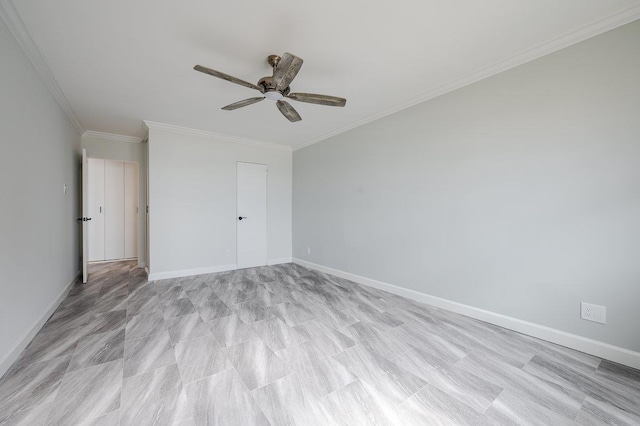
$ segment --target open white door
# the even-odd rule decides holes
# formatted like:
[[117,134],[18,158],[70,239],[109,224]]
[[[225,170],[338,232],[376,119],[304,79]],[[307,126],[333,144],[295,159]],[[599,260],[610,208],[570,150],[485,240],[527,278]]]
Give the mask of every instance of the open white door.
[[82,180],[81,184],[82,198],[82,217],[80,218],[82,225],[82,265],[83,283],[87,283],[88,277],[87,265],[88,259],[88,226],[87,221],[92,219],[87,215],[89,214],[88,185],[88,163],[86,149],[82,149],[82,163],[81,170]]
[[267,167],[263,164],[237,162],[237,268],[245,268],[266,265],[267,261],[266,229],[267,221]]

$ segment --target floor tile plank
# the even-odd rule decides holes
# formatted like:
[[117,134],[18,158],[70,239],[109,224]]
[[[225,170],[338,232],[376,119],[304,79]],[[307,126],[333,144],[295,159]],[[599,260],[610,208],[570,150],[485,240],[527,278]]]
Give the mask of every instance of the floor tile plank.
[[303,377],[303,384],[308,389],[317,397],[322,397],[355,380],[357,377],[350,372],[342,365],[327,355],[310,342],[306,342],[301,344],[284,349],[277,352],[278,356],[283,360],[287,367],[288,371],[296,373],[299,377]]
[[180,342],[175,345],[175,355],[181,375],[183,383],[187,384],[207,377],[232,367],[232,365],[227,358],[222,347],[221,347],[213,336],[204,337]]
[[254,400],[235,369],[228,369],[214,375],[187,385],[187,393],[193,406],[193,413],[194,423],[198,425],[245,425],[266,426],[271,424]]
[[137,375],[154,369],[176,363],[174,352],[168,332],[165,331],[161,333],[136,339],[125,340],[124,365],[124,376],[125,378]]
[[122,391],[121,426],[154,425],[172,425],[192,417],[192,410],[181,381],[180,375],[176,363],[171,365],[153,370],[124,380]]
[[59,389],[51,412],[46,422],[47,426],[58,425],[70,425],[89,420],[95,419],[120,408],[120,402],[122,383],[123,360],[114,361],[67,373],[64,377]]
[[235,367],[246,386],[250,390],[256,389],[282,377],[286,376],[289,372],[281,359],[258,338],[225,348],[225,352],[229,360]]

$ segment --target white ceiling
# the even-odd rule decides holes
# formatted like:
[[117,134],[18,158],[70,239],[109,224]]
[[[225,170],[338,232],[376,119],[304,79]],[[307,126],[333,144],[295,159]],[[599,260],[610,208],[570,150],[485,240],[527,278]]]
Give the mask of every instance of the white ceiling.
[[[175,1],[141,0],[13,0],[14,7],[83,128],[88,130],[133,136],[143,136],[142,119],[218,133],[298,147],[354,127],[403,108],[640,17],[639,0],[439,0],[351,1],[250,0],[222,1],[189,0]],[[292,90],[341,96],[348,99],[346,108],[335,108],[290,101],[304,119],[299,123],[289,123],[269,100],[234,111],[222,111],[220,107],[259,93],[192,70],[198,63],[255,83],[270,72],[265,56],[290,51],[306,61],[292,85]]]

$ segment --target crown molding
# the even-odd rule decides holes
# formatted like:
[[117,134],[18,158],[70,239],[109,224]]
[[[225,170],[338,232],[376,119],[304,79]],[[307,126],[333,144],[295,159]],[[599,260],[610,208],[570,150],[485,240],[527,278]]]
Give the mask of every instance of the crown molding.
[[84,130],[78,118],[55,78],[47,62],[35,44],[13,4],[10,0],[0,0],[0,15],[40,77],[63,111],[69,120],[79,133],[82,134]]
[[565,33],[559,37],[539,44],[533,47],[511,56],[506,59],[431,90],[427,91],[384,110],[335,129],[293,146],[293,151],[299,150],[329,138],[432,99],[534,60],[601,34],[634,21],[640,19],[640,5],[634,5],[613,14],[605,18],[594,21],[575,30]]
[[181,134],[202,137],[212,139],[220,140],[233,143],[262,148],[291,152],[292,148],[287,145],[283,145],[270,142],[244,138],[212,132],[173,125],[144,120],[142,122],[150,129],[155,129],[168,131]]
[[102,139],[119,142],[134,143],[141,143],[143,139],[139,137],[135,137],[131,136],[115,134],[88,130],[82,134],[82,137],[90,137]]

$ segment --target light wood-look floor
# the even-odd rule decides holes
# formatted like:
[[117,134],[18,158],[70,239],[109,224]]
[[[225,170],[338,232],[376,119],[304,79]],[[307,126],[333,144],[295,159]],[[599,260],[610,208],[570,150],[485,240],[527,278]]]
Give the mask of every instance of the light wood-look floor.
[[89,285],[77,284],[9,372],[0,381],[0,424],[49,425],[343,425],[520,424],[553,425],[640,424],[640,372],[597,358],[325,274],[289,264],[147,283],[144,272],[131,262],[92,265]]

